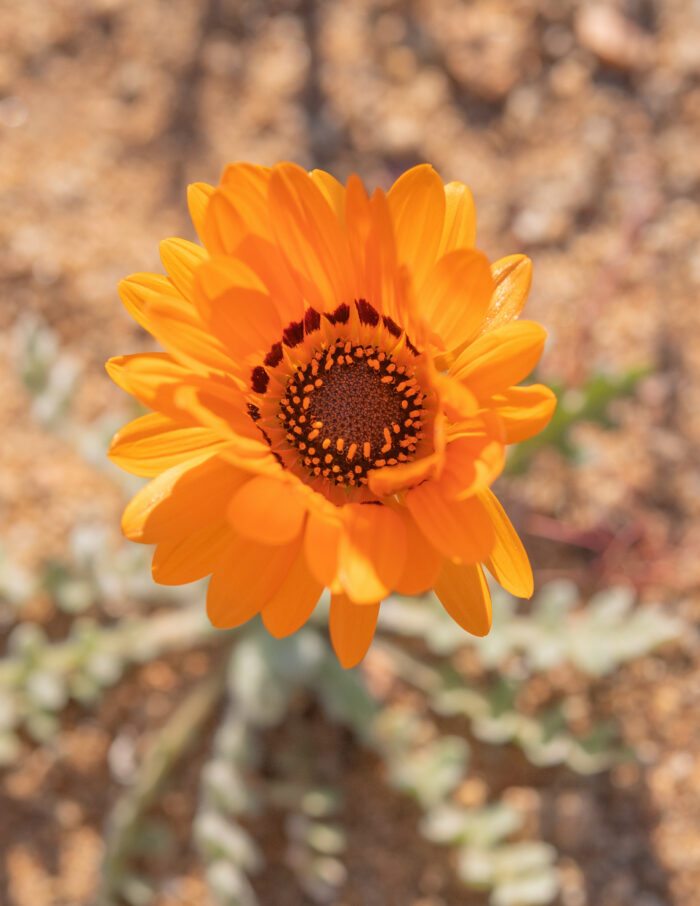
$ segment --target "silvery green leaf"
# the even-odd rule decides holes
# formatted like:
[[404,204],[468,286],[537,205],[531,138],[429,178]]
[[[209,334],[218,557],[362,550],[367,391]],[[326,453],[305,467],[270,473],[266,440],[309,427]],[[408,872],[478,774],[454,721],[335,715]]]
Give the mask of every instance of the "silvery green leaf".
[[120,894],[129,906],[149,906],[153,902],[154,894],[153,887],[146,881],[140,877],[130,873],[123,878],[120,887]]
[[206,876],[208,884],[221,906],[257,906],[258,901],[250,883],[241,870],[225,859],[219,859],[207,867]]
[[336,856],[343,852],[346,847],[346,839],[345,834],[341,828],[336,825],[318,822],[310,822],[306,831],[305,838],[305,842],[313,849],[320,853],[327,855]]
[[494,890],[491,897],[491,906],[543,906],[552,902],[559,892],[559,882],[556,873],[544,871],[531,876],[526,876],[503,883],[499,883]]
[[68,695],[63,679],[60,675],[39,670],[31,672],[26,682],[25,688],[31,702],[41,709],[49,711],[57,711],[64,707],[68,699]]
[[539,841],[522,841],[501,846],[495,853],[495,868],[499,881],[516,878],[542,871],[551,867],[556,859],[557,853],[552,845]]
[[25,726],[30,736],[38,743],[43,743],[47,742],[57,734],[60,728],[60,723],[53,714],[41,711],[37,711],[29,714],[25,721]]
[[78,673],[68,677],[68,687],[71,698],[86,705],[91,705],[98,701],[102,693],[102,688],[94,679],[83,673]]
[[13,763],[19,755],[21,751],[21,744],[19,738],[12,732],[8,730],[0,731],[0,767],[5,767]]
[[239,768],[251,765],[257,761],[259,753],[255,737],[249,725],[237,714],[230,708],[225,716],[216,733],[215,748],[218,754],[224,759],[230,761]]
[[238,825],[229,821],[217,812],[209,810],[198,813],[194,823],[194,834],[200,847],[209,861],[224,859],[248,873],[259,870],[263,862],[262,855],[248,833]]
[[466,845],[459,850],[457,858],[457,876],[465,883],[476,888],[486,888],[493,885],[495,879],[496,861],[494,853],[488,849]]
[[74,614],[82,612],[90,607],[95,602],[95,590],[91,582],[87,580],[75,578],[76,579],[67,579],[57,584],[54,590],[54,598],[59,608],[65,612]]
[[15,695],[6,689],[0,689],[0,733],[14,729],[20,718],[20,709]]
[[442,805],[432,809],[425,816],[421,824],[421,832],[432,842],[443,844],[467,842],[477,848],[490,846],[517,830],[522,824],[523,818],[517,811],[501,802],[481,809],[467,809],[449,805]]
[[257,726],[273,726],[280,720],[284,713],[288,697],[288,686],[275,677],[271,669],[264,646],[256,635],[250,634],[239,641],[233,650],[229,670],[229,683],[234,700],[241,712],[250,723]]
[[333,656],[329,656],[324,662],[319,673],[316,690],[322,706],[327,714],[332,720],[350,727],[363,740],[371,735],[372,722],[377,712],[377,705],[357,671],[344,670]]
[[562,621],[573,609],[581,598],[577,586],[571,581],[567,579],[557,579],[549,582],[542,586],[537,595],[533,612],[533,616],[538,624],[544,628],[556,629],[561,626]]
[[347,881],[347,870],[341,861],[331,856],[319,856],[310,859],[307,869],[307,877],[304,885],[317,902],[325,902],[335,899],[337,889]]
[[110,686],[117,682],[123,674],[124,666],[122,659],[116,655],[107,651],[99,650],[87,659],[85,666],[86,673],[101,686],[105,687]]
[[321,787],[308,790],[303,795],[300,802],[300,807],[303,813],[312,818],[324,818],[336,813],[340,807],[340,793],[334,789]]
[[484,742],[499,745],[510,741],[518,735],[523,719],[517,712],[505,712],[496,717],[480,718],[472,722],[472,730],[477,738]]
[[248,785],[234,765],[220,757],[208,762],[205,766],[202,773],[202,781],[203,787],[212,805],[227,813],[234,814],[239,814],[251,811],[255,805],[255,799]]
[[286,638],[278,640],[266,633],[260,637],[260,642],[276,674],[286,680],[298,683],[305,681],[315,675],[326,653],[325,647],[316,629],[306,627]]
[[423,807],[431,807],[445,798],[460,782],[464,775],[468,754],[468,746],[464,740],[455,736],[444,736],[416,750],[409,751],[392,759],[388,765],[391,783],[414,794]]
[[36,657],[46,645],[48,641],[45,631],[40,625],[28,622],[21,622],[10,632],[7,643],[8,652],[25,660],[30,660]]

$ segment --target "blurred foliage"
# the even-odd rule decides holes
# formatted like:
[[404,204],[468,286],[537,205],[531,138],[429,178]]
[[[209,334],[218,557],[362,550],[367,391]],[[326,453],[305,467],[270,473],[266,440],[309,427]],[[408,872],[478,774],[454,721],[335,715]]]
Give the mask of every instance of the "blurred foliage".
[[[593,722],[583,735],[571,726],[572,695],[555,691],[543,706],[523,706],[530,682],[562,667],[589,678],[584,695],[592,695],[597,681],[683,632],[683,625],[654,606],[637,607],[630,590],[610,587],[584,603],[572,582],[560,581],[544,586],[527,609],[500,589],[494,590],[494,628],[486,639],[470,637],[457,628],[432,595],[410,600],[394,597],[383,603],[375,648],[395,687],[413,691],[397,700],[374,695],[362,671],[343,671],[326,640],[327,600],[322,601],[310,623],[290,638],[276,642],[256,620],[234,633],[214,632],[205,616],[201,585],[166,590],[152,583],[146,549],[131,544],[112,545],[101,526],[78,526],[68,540],[66,557],[50,560],[34,578],[0,555],[0,610],[6,624],[14,623],[0,667],[0,763],[9,764],[23,752],[24,737],[44,745],[61,729],[61,714],[71,700],[87,711],[133,666],[200,646],[227,646],[214,660],[222,665],[192,687],[148,745],[107,822],[100,905],[148,906],[155,897],[154,882],[134,867],[145,853],[172,849],[171,831],[150,813],[180,761],[215,713],[219,719],[200,774],[200,794],[191,833],[213,895],[219,906],[252,906],[257,903],[252,880],[265,863],[250,827],[263,813],[281,814],[286,863],[309,898],[318,903],[332,903],[347,878],[343,795],[316,776],[307,741],[296,733],[264,774],[265,736],[284,723],[300,695],[318,703],[327,719],[352,731],[358,742],[376,752],[391,787],[413,798],[422,812],[420,831],[431,842],[456,849],[456,873],[466,886],[489,891],[492,906],[522,906],[552,902],[558,891],[557,853],[547,842],[526,837],[522,812],[498,798],[477,809],[461,806],[456,792],[469,775],[471,746],[516,745],[534,766],[561,765],[581,774],[602,771],[633,754],[620,745],[614,725]],[[69,422],[70,395],[78,372],[41,323],[29,321],[20,324],[18,369],[33,396],[36,417],[79,445],[90,461],[103,456],[110,428],[105,421],[78,429]],[[569,457],[577,454],[569,430],[583,419],[610,426],[612,401],[633,392],[644,371],[616,378],[597,376],[576,391],[558,391],[560,405],[549,429],[517,449],[508,466],[517,472],[540,448],[551,445]],[[41,625],[21,620],[23,602],[42,593],[72,622],[65,638],[51,641]],[[467,657],[470,680],[461,667]]]

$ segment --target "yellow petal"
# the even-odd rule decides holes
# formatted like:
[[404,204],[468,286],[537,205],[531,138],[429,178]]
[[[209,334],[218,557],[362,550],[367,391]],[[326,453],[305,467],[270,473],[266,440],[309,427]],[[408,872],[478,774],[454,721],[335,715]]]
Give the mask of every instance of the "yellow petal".
[[248,475],[214,453],[199,456],[172,467],[155,478],[139,491],[126,507],[122,519],[122,530],[128,539],[145,543],[152,543],[167,539],[173,539],[197,530],[222,518],[228,501],[238,486],[247,479]]
[[201,240],[203,237],[203,226],[210,198],[215,191],[214,187],[202,182],[189,185],[187,191],[187,199],[191,218],[196,231]]
[[543,327],[536,322],[526,321],[516,321],[484,334],[468,346],[459,356],[450,370],[451,375],[463,381],[470,391],[480,400],[486,399],[496,393],[501,392],[524,379],[536,365],[542,353],[547,334]]
[[435,592],[448,613],[463,629],[476,636],[485,636],[490,630],[492,618],[491,596],[481,566],[477,564],[466,564],[458,565],[445,560],[435,585]]
[[149,408],[168,414],[176,420],[182,415],[174,401],[174,389],[192,381],[192,374],[190,370],[174,360],[171,355],[164,353],[141,353],[131,355],[114,357],[107,362],[105,367],[109,375],[116,384]]
[[409,169],[398,178],[386,196],[394,227],[399,262],[408,266],[413,274],[414,286],[419,291],[428,272],[436,260],[444,226],[446,202],[444,189],[441,179],[430,165],[424,164]]
[[208,253],[199,245],[180,238],[172,238],[160,241],[159,248],[161,260],[174,285],[185,298],[191,298],[195,271],[202,262],[208,259]]
[[491,267],[494,284],[493,294],[481,328],[482,333],[503,326],[518,316],[524,307],[531,286],[532,274],[532,263],[525,255],[518,254],[505,257],[495,262]]
[[192,301],[183,297],[172,281],[163,275],[149,274],[135,274],[119,282],[118,290],[123,303],[132,316],[155,337],[180,361],[198,371],[216,370],[226,372],[232,367],[231,360],[218,340],[205,325]]
[[338,578],[345,592],[352,601],[363,604],[370,604],[385,597],[395,586],[403,570],[406,554],[406,532],[403,522],[397,514],[383,505],[361,504],[348,504],[343,509],[343,529],[339,550]]
[[228,351],[235,362],[252,366],[261,361],[274,343],[280,340],[283,326],[275,304],[265,290],[257,276],[242,262],[216,256],[201,265],[197,272],[195,282],[195,295],[204,319]]
[[276,546],[290,543],[298,536],[302,529],[306,512],[305,502],[301,494],[295,493],[290,484],[265,475],[258,475],[239,488],[233,496],[227,509],[227,516],[231,524],[239,534],[261,543]]
[[444,188],[446,205],[444,226],[438,255],[441,256],[454,249],[461,248],[472,248],[475,242],[476,234],[476,216],[474,203],[472,195],[467,186],[460,182],[449,182]]
[[447,350],[452,350],[470,340],[479,329],[488,306],[493,287],[489,263],[484,253],[471,249],[459,249],[448,253],[437,261],[428,274],[419,299],[421,312],[433,331],[439,336]]
[[511,387],[492,397],[490,404],[501,418],[505,431],[505,443],[510,444],[517,443],[533,436],[547,426],[556,408],[557,398],[550,388],[540,384],[519,387]]
[[508,591],[518,597],[529,598],[533,593],[534,587],[531,567],[526,553],[521,541],[499,501],[487,487],[478,493],[479,498],[484,505],[495,528],[495,545],[489,557],[484,560],[485,564],[496,580]]
[[113,436],[108,455],[112,462],[133,474],[145,477],[153,477],[181,462],[203,453],[210,453],[224,445],[226,441],[209,428],[184,426],[170,418],[159,413],[149,413],[127,424]]
[[269,207],[267,203],[267,192],[270,175],[270,169],[247,163],[234,163],[227,166],[220,185],[211,196],[200,234],[205,246],[210,252],[228,254],[235,252],[239,244],[250,232],[270,239]]
[[505,464],[505,447],[499,440],[487,434],[476,434],[471,436],[458,436],[448,442],[446,450],[444,467],[440,476],[436,481],[445,497],[460,500],[471,496],[480,489],[489,486],[501,473]]
[[293,164],[285,163],[274,167],[269,188],[269,201],[275,235],[307,301],[319,312],[331,312],[342,302],[348,302],[352,288],[351,271],[344,231],[324,195],[305,170]]
[[484,506],[475,496],[460,501],[446,499],[435,481],[429,481],[407,492],[406,504],[421,531],[426,537],[443,555],[469,564],[484,560],[492,551],[495,540],[495,532]]
[[332,595],[329,618],[329,630],[332,644],[342,666],[347,669],[356,666],[364,657],[370,645],[375,632],[379,609],[379,603],[360,605],[354,604],[347,596],[340,594]]
[[309,173],[312,180],[321,191],[325,197],[339,222],[344,224],[345,216],[345,187],[337,179],[327,172],[319,169],[315,169]]

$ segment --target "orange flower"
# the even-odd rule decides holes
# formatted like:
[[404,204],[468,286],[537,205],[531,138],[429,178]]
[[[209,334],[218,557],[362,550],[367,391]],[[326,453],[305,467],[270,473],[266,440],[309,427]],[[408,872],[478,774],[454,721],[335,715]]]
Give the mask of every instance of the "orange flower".
[[127,538],[156,545],[152,570],[156,582],[181,585],[212,573],[207,596],[208,615],[216,627],[236,627],[260,612],[267,630],[281,638],[306,623],[324,587],[331,589],[330,637],[343,666],[360,662],[373,638],[380,603],[391,591],[411,595],[433,589],[451,616],[467,631],[483,636],[491,626],[491,602],[481,563],[509,592],[526,597],[532,594],[532,574],[523,546],[489,486],[503,469],[505,445],[528,438],[546,425],[554,409],[555,397],[544,385],[517,387],[538,361],[547,335],[537,323],[515,320],[524,305],[531,279],[531,262],[518,254],[491,265],[474,247],[475,219],[471,194],[461,182],[444,185],[430,165],[417,166],[402,175],[387,194],[377,190],[370,198],[356,175],[344,187],[329,174],[283,163],[270,169],[241,163],[228,166],[218,187],[195,183],[189,190],[190,212],[204,247],[177,238],[163,241],[160,254],[168,275],[137,274],[120,283],[120,294],[127,309],[168,351],[116,357],[106,367],[114,381],[153,411],[119,430],[109,451],[112,460],[132,473],[153,479],[128,505],[121,522]]

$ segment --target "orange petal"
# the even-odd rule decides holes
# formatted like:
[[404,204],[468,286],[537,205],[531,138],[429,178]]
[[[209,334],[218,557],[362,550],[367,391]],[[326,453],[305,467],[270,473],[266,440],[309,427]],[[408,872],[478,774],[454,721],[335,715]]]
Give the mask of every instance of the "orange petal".
[[481,566],[477,564],[467,564],[457,565],[448,561],[444,561],[435,585],[435,592],[449,615],[466,631],[477,636],[485,636],[490,630],[492,619],[491,596]]
[[512,387],[492,397],[490,404],[501,418],[505,431],[505,443],[512,444],[525,440],[533,436],[547,426],[556,408],[557,399],[552,390],[541,384],[519,387]]
[[495,262],[491,269],[494,282],[493,294],[481,328],[481,333],[503,326],[517,317],[523,309],[530,289],[532,277],[532,263],[525,255],[518,254],[505,257]]
[[270,238],[269,208],[267,201],[267,191],[270,175],[270,169],[247,163],[235,163],[227,166],[220,185],[211,196],[200,234],[207,249],[214,253],[232,254],[244,237],[251,233]]
[[195,281],[195,295],[204,319],[211,327],[212,332],[219,338],[236,362],[244,362],[249,365],[258,363],[282,334],[282,323],[276,307],[257,276],[242,262],[217,256],[202,264],[198,270]]
[[529,560],[521,541],[499,501],[488,488],[479,492],[478,497],[484,505],[495,528],[496,538],[494,547],[489,557],[485,559],[485,564],[496,580],[508,591],[517,597],[531,598],[534,588],[533,577]]
[[460,182],[447,183],[444,188],[446,205],[444,226],[438,255],[441,256],[454,249],[461,248],[472,248],[475,242],[476,234],[476,216],[474,203],[472,195],[467,186]]
[[239,488],[231,499],[227,509],[227,518],[238,533],[260,543],[277,546],[291,543],[301,532],[306,512],[305,502],[301,494],[295,493],[290,484],[268,476],[258,475]]
[[444,466],[440,476],[436,481],[445,497],[459,500],[472,496],[477,490],[489,486],[501,473],[505,464],[505,447],[500,441],[486,434],[477,434],[470,436],[459,436],[449,441],[446,450]]
[[322,192],[303,169],[293,164],[285,163],[274,167],[269,188],[269,201],[275,235],[307,301],[319,311],[333,311],[340,303],[349,299],[352,287],[350,263],[343,229]]
[[345,200],[345,219],[348,244],[357,288],[355,293],[356,297],[365,297],[372,303],[375,299],[376,288],[372,287],[367,271],[367,258],[369,247],[369,239],[372,226],[372,215],[369,198],[364,185],[361,180],[355,173],[348,178]]
[[419,300],[421,312],[433,331],[441,338],[445,349],[452,350],[470,340],[480,327],[494,288],[488,259],[482,252],[471,249],[458,249],[448,253],[439,259],[428,273]]
[[135,274],[119,282],[119,294],[126,308],[135,319],[164,345],[180,361],[198,371],[217,370],[227,372],[232,366],[231,360],[217,339],[205,326],[194,304],[183,296],[170,279],[162,275],[150,274]]
[[298,544],[275,547],[259,544],[249,539],[237,537],[222,554],[214,570],[207,592],[207,613],[213,625],[218,628],[231,628],[245,623],[266,606],[279,589],[289,572],[298,552]]
[[244,262],[258,278],[272,301],[285,325],[292,321],[300,321],[304,315],[304,299],[288,267],[287,262],[276,244],[264,238],[251,234],[243,239],[237,248],[236,257]]
[[344,223],[345,219],[345,187],[337,179],[327,172],[319,169],[315,169],[309,174],[314,183],[321,191],[328,202],[336,217],[340,223]]
[[387,196],[377,188],[370,199],[370,229],[367,239],[366,266],[366,276],[369,300],[382,313],[388,316],[403,328],[412,332],[413,340],[418,340],[410,317],[404,284],[411,286],[408,266],[399,267],[398,252],[394,232],[394,226]]
[[196,457],[171,468],[159,475],[137,493],[127,506],[122,517],[122,530],[128,539],[145,543],[153,543],[165,539],[172,539],[198,530],[209,523],[218,521],[223,517],[228,501],[236,489],[248,476],[215,453]]
[[361,504],[348,504],[343,509],[343,531],[341,537],[339,551],[338,578],[345,592],[352,601],[363,604],[370,604],[385,597],[395,586],[403,571],[406,555],[406,531],[402,520],[395,512],[383,505]]
[[174,400],[179,412],[196,424],[210,428],[227,441],[227,446],[222,449],[222,454],[235,454],[230,458],[235,459],[235,455],[247,455],[254,458],[262,456],[275,462],[268,446],[259,430],[245,409],[245,402],[240,394],[236,395],[235,391],[210,381],[207,385],[201,386],[190,384],[175,388]]
[[440,402],[451,423],[460,422],[476,415],[479,409],[479,405],[473,394],[458,380],[447,374],[435,373],[433,377],[433,382],[439,392]]
[[392,466],[387,466],[368,472],[368,481],[370,490],[379,497],[392,495],[403,489],[412,487],[432,476],[435,472],[441,460],[440,456],[435,453],[410,462],[402,463]]
[[105,367],[109,375],[116,384],[149,408],[168,414],[177,420],[182,414],[174,401],[175,388],[180,387],[192,380],[191,370],[176,362],[168,353],[142,353],[115,357],[107,362]]
[[406,504],[420,529],[429,541],[444,555],[468,563],[482,561],[489,556],[495,542],[495,532],[483,503],[473,496],[461,501],[449,500],[444,497],[435,481],[429,481],[409,491],[406,497]]
[[148,317],[147,308],[149,303],[164,293],[172,295],[177,294],[170,280],[165,275],[146,273],[137,273],[118,282],[118,293],[124,306],[132,317],[143,327],[150,332],[154,333]]
[[361,606],[353,603],[349,598],[342,594],[336,594],[331,597],[329,620],[329,629],[331,642],[341,664],[346,669],[356,666],[364,657],[374,636],[379,610],[379,603]]
[[306,623],[313,611],[323,589],[323,585],[315,579],[309,570],[303,550],[298,555],[288,574],[276,592],[262,610],[262,620],[268,631],[277,638],[283,638],[295,632]]
[[446,202],[444,188],[439,176],[430,165],[424,164],[409,169],[394,183],[387,195],[387,200],[393,221],[399,262],[408,266],[413,274],[414,285],[419,291],[429,270],[436,260],[444,226]]
[[400,578],[396,584],[395,589],[400,595],[415,595],[423,593],[433,588],[435,579],[438,573],[443,558],[426,539],[407,510],[401,507],[398,511],[404,523],[406,531],[407,553],[404,568]]
[[125,425],[113,437],[108,454],[112,462],[133,474],[145,477],[153,477],[179,463],[202,453],[209,453],[222,446],[226,441],[209,428],[184,426],[170,418],[159,413],[149,413]]
[[206,213],[211,195],[215,192],[215,188],[205,183],[200,182],[189,185],[187,191],[187,198],[190,215],[196,231],[201,240],[203,236],[203,229]]
[[213,333],[203,322],[198,312],[191,306],[182,305],[179,299],[162,295],[147,305],[146,311],[150,322],[152,332],[166,349],[179,361],[199,373],[220,372],[227,375],[234,367],[231,357]]
[[543,327],[536,322],[516,321],[482,335],[461,353],[451,369],[451,375],[463,381],[471,392],[482,400],[502,391],[524,379],[536,365],[542,353],[547,334]]
[[197,267],[209,257],[205,249],[196,244],[180,238],[170,238],[160,242],[159,249],[161,260],[174,285],[185,298],[191,298],[194,276]]
[[326,519],[312,508],[309,512],[304,541],[305,552],[310,571],[322,585],[330,587],[336,577],[338,564],[338,556],[341,534],[341,526],[339,520]]
[[180,585],[199,580],[212,572],[224,549],[230,545],[233,533],[226,521],[221,520],[184,537],[161,542],[157,545],[152,562],[152,576],[157,583],[165,585]]

